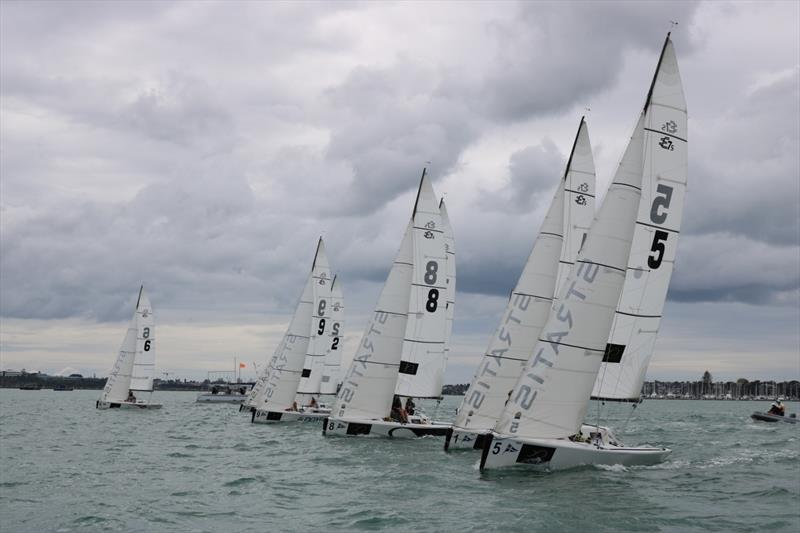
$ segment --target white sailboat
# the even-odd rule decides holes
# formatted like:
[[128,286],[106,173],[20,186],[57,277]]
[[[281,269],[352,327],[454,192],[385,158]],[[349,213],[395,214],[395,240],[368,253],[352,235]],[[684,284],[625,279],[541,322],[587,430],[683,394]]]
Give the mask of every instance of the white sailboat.
[[428,177],[423,171],[415,206],[398,252],[380,296],[372,318],[368,324],[351,365],[344,379],[331,416],[324,421],[323,435],[360,435],[369,434],[394,437],[413,437],[427,435],[444,435],[450,425],[432,422],[426,417],[415,415],[402,420],[399,396],[440,398],[448,334],[448,309],[455,298],[449,289],[455,282],[455,267],[448,268],[448,260],[455,261],[454,248],[450,247],[453,254],[448,254],[447,233],[453,234],[443,224],[441,211]]
[[143,409],[160,409],[162,405],[150,401],[153,390],[153,381],[155,370],[155,331],[153,311],[149,299],[141,286],[135,310],[113,368],[110,373],[100,397],[96,402],[96,409],[130,408]]
[[307,384],[316,375],[322,376],[325,352],[329,337],[328,324],[330,312],[328,307],[331,297],[331,275],[323,241],[320,237],[313,263],[301,297],[284,338],[266,371],[263,393],[256,399],[251,421],[255,423],[269,423],[318,419],[326,416],[331,410],[310,406],[298,406],[297,398],[298,388],[305,378]]
[[[650,218],[647,226],[664,224],[669,217],[670,194],[663,188],[686,182],[686,108],[674,49],[668,34],[643,110],[613,182],[589,232],[585,243],[552,310],[531,358],[493,432],[485,439],[481,461],[481,469],[523,465],[560,469],[590,464],[646,465],[661,462],[672,452],[667,448],[626,447],[606,428],[583,424],[601,364],[608,351],[606,347],[627,275],[630,256],[647,243],[649,269],[654,270],[663,262],[668,233],[657,225],[649,243],[634,242],[635,227],[644,224],[636,216],[645,208]],[[656,194],[644,193],[654,186]]]
[[494,427],[537,341],[549,314],[559,280],[563,280],[574,262],[594,215],[595,169],[586,122],[582,116],[563,176],[560,180],[538,236],[517,284],[511,294],[504,314],[465,394],[452,427],[445,438],[445,449],[481,449],[485,438]]

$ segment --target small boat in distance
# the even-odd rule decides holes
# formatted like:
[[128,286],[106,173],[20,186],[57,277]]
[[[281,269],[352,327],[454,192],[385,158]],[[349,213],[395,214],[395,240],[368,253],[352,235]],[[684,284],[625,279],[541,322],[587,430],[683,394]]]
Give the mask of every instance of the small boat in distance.
[[19,390],[41,390],[42,386],[39,384],[26,384],[19,387]]
[[150,402],[153,389],[153,379],[155,371],[155,330],[152,306],[141,286],[135,310],[117,358],[101,395],[96,404],[97,409],[131,408],[138,409],[160,409],[163,405]]
[[253,383],[246,383],[241,381],[240,370],[244,366],[244,362],[240,364],[234,357],[234,371],[209,371],[207,377],[207,381],[209,385],[208,391],[199,393],[196,398],[196,403],[218,403],[241,404],[248,398],[253,387]]

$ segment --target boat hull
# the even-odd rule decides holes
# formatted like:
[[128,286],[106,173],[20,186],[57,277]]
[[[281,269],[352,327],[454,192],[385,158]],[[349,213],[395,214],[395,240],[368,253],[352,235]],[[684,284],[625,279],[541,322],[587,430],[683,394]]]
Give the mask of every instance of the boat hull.
[[589,465],[605,465],[644,466],[662,463],[672,451],[666,448],[634,447],[606,444],[597,444],[586,442],[575,442],[565,439],[517,439],[490,434],[484,443],[480,466],[481,470],[495,469],[516,466],[521,466],[546,470],[560,470]]
[[794,414],[783,416],[770,414],[765,412],[754,412],[751,416],[752,419],[757,421],[772,422],[776,422],[797,423],[800,419],[796,418]]
[[403,424],[398,422],[378,420],[352,420],[329,417],[324,420],[323,435],[330,436],[343,436],[370,435],[393,438],[414,438],[426,436],[445,436],[450,426],[449,424],[435,423],[424,424],[410,423]]
[[490,430],[473,430],[451,427],[445,436],[444,451],[463,450],[482,450],[485,440],[490,433]]
[[316,422],[329,416],[330,411],[310,411],[306,412],[296,411],[271,411],[267,410],[253,409],[250,422],[260,424],[268,424],[294,422]]
[[101,410],[112,409],[161,409],[163,404],[149,403],[138,403],[106,401],[98,401],[96,403],[96,408]]
[[199,403],[218,403],[241,404],[246,398],[246,396],[241,395],[215,394],[205,393],[197,395],[196,402]]

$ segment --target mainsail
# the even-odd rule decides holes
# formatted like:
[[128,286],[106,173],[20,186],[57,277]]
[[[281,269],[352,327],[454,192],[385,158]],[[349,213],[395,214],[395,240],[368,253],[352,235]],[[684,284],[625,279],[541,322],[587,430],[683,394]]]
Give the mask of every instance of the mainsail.
[[442,226],[444,233],[447,262],[447,278],[446,282],[447,288],[446,316],[447,322],[445,334],[445,355],[443,363],[443,371],[446,366],[450,351],[450,340],[452,333],[454,318],[456,286],[456,258],[454,234],[445,203],[443,197],[439,205],[442,221]]
[[446,251],[446,238],[439,206],[430,182],[423,174],[415,208],[412,228],[413,268],[407,323],[395,392],[401,396],[421,398],[440,398],[445,367],[445,351],[448,319],[447,302],[451,299],[448,284],[448,255]]
[[687,179],[687,117],[686,104],[674,48],[668,34],[663,49],[646,107],[647,113],[644,126],[644,172],[642,184],[642,194],[624,288],[617,309],[606,351],[594,388],[593,397],[606,400],[638,401],[648,365],[652,355],[673,269],[681,223]]
[[332,282],[330,299],[331,303],[330,316],[331,326],[328,331],[327,336],[323,370],[320,386],[320,394],[337,394],[340,381],[342,344],[344,337],[344,299],[339,279],[336,275]]
[[312,289],[312,315],[309,341],[300,381],[297,390],[297,395],[308,395],[297,399],[306,405],[312,396],[319,394],[326,354],[329,346],[329,336],[334,325],[331,316],[333,304],[331,300],[331,291],[332,281],[323,242],[320,238],[314,267]]
[[263,394],[256,403],[257,407],[281,412],[292,407],[301,377],[309,345],[313,314],[319,316],[318,309],[314,309],[314,285],[324,278],[330,281],[330,274],[327,259],[324,252],[324,245],[320,239],[312,268],[307,280],[301,297],[281,345],[269,365]]
[[488,430],[494,426],[538,340],[540,332],[547,320],[557,286],[556,276],[563,266],[570,267],[574,262],[583,238],[584,229],[593,215],[594,205],[594,168],[586,123],[582,117],[564,174],[557,187],[541,228],[522,273],[509,299],[506,310],[485,354],[480,363],[458,411],[454,426],[463,428]]
[[500,434],[531,438],[559,438],[574,435],[583,421],[588,405],[588,400],[601,362],[617,303],[623,286],[641,192],[643,115],[639,120],[619,168],[592,226],[545,325],[530,359],[498,421],[494,430]]
[[[399,249],[380,296],[373,316],[368,325],[340,389],[333,411],[335,417],[380,419],[388,415],[400,372],[411,377],[424,371],[437,371],[444,356],[444,342],[446,323],[445,305],[439,305],[447,300],[442,278],[446,278],[444,235],[441,228],[441,217],[433,190],[424,171],[414,210]],[[417,396],[438,396],[441,391],[432,392],[440,375],[428,380],[404,380],[402,392]]]
[[135,310],[130,322],[117,358],[106,382],[100,401],[119,402],[125,401],[130,390],[152,392],[155,360],[155,335],[154,320],[152,308],[142,286],[139,293]]

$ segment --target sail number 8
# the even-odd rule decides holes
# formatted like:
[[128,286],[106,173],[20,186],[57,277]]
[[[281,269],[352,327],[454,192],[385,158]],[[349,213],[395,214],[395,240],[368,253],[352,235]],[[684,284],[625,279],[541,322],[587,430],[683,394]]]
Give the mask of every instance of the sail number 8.
[[[424,276],[424,282],[429,285],[433,285],[436,283],[438,270],[438,263],[435,261],[429,261],[426,265],[426,270]],[[437,310],[438,306],[439,291],[435,288],[431,288],[428,293],[428,298],[426,302],[425,307],[428,312],[433,313]]]

